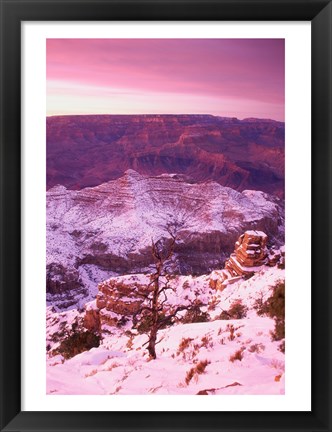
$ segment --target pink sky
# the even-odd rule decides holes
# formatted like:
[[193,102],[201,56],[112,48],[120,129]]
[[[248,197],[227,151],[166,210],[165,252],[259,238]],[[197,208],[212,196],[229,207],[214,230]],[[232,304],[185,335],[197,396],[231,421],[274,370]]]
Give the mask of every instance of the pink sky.
[[269,118],[284,121],[284,39],[47,39],[47,115],[70,114],[128,114],[161,113],[209,114],[242,118],[248,117]]

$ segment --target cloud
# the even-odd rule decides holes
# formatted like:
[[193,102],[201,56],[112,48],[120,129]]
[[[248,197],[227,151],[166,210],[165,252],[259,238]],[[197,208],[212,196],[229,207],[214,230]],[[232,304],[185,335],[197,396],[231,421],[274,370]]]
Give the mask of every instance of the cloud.
[[[225,100],[229,104],[228,111],[248,112],[247,106],[252,105],[252,111],[258,113],[262,116],[283,119],[284,113],[284,41],[280,39],[156,39],[48,39],[47,47],[48,109],[54,112],[53,101],[60,105],[60,99],[54,96],[55,90],[68,98],[62,98],[67,104],[70,97],[89,100],[99,101],[99,105],[105,107],[105,97],[114,97],[113,105],[115,110],[120,109],[125,101],[129,112],[146,109],[151,113],[163,111],[163,106],[172,112],[180,105],[186,113],[197,109],[213,114],[211,110],[218,111],[216,105],[220,104],[220,115],[224,115]],[[173,108],[164,101],[170,99],[165,95],[171,95],[173,102]],[[192,106],[192,99],[201,101],[199,107]],[[160,96],[160,102],[155,101]],[[73,100],[71,106],[76,106]],[[188,102],[184,103],[187,96]]]

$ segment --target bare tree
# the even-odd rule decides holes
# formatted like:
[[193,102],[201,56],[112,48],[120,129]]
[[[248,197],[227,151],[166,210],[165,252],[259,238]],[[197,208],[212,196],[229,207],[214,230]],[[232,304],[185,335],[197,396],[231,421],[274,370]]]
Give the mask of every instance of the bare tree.
[[181,305],[176,307],[167,304],[168,301],[167,294],[170,290],[175,290],[170,284],[172,276],[170,267],[176,241],[175,235],[171,229],[167,230],[171,238],[165,239],[161,239],[156,242],[152,241],[152,253],[155,263],[155,270],[151,275],[151,281],[146,292],[140,291],[136,293],[145,299],[144,304],[135,315],[134,320],[137,325],[137,314],[147,319],[148,324],[148,341],[143,345],[146,345],[151,359],[156,359],[156,348],[158,331],[168,325],[172,324],[174,319],[181,310],[187,310],[191,307]]

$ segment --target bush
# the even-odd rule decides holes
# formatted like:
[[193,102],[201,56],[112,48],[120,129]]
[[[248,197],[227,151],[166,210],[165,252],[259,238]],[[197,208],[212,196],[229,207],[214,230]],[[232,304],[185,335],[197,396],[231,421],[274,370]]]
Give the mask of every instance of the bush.
[[285,340],[283,340],[279,345],[278,349],[283,353],[285,353]]
[[185,324],[189,323],[193,323],[206,322],[210,321],[210,317],[208,313],[206,312],[202,312],[200,308],[197,306],[188,310],[182,319],[181,322]]
[[285,281],[280,281],[275,285],[272,296],[267,300],[268,304],[268,315],[275,320],[275,327],[272,333],[272,339],[277,341],[285,338]]
[[278,341],[284,339],[285,337],[285,321],[281,319],[275,319],[275,325],[274,330],[271,334],[272,338],[274,341]]
[[241,348],[234,353],[234,354],[229,357],[229,359],[232,363],[233,362],[236,360],[242,361],[243,357],[243,354],[244,348]]
[[[255,304],[255,308],[258,315],[266,315],[275,320],[275,325],[274,330],[275,331],[271,332],[272,340],[277,341],[281,340],[285,338],[285,280],[282,281],[278,281],[273,288],[273,292],[271,296],[264,302],[260,299],[256,300]],[[280,350],[284,353],[284,346]]]
[[[141,334],[149,333],[153,324],[152,317],[150,314],[145,314],[147,315],[142,315],[137,325],[136,326],[137,331]],[[166,328],[168,326],[172,325],[173,323],[171,318],[168,319],[167,318],[159,328],[162,329]],[[164,313],[160,313],[158,317],[158,321],[162,321],[166,318]]]
[[243,304],[241,300],[237,300],[233,302],[228,310],[229,311],[223,311],[220,315],[219,319],[225,320],[234,319],[240,319],[244,318],[247,314],[248,308]]
[[257,353],[261,353],[265,348],[265,346],[261,343],[258,343],[251,345],[248,350],[252,353],[256,352]]
[[61,343],[59,347],[55,350],[55,354],[60,354],[66,359],[71,358],[85,351],[87,351],[94,347],[98,347],[100,344],[100,336],[93,333],[89,331],[84,331],[82,332],[77,332],[73,333],[65,338]]
[[260,316],[267,315],[268,313],[268,306],[267,302],[268,301],[264,302],[262,297],[256,299],[253,305],[253,307],[256,311],[257,315]]

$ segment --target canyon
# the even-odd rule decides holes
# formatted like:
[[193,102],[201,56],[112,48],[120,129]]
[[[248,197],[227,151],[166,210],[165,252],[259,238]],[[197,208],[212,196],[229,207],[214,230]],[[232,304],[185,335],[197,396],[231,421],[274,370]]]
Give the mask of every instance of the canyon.
[[143,176],[132,170],[127,170],[123,177],[97,186],[80,190],[70,190],[63,186],[55,186],[47,192],[47,290],[48,300],[53,304],[69,307],[77,302],[75,296],[85,299],[95,296],[97,284],[102,280],[117,274],[149,272],[154,262],[151,249],[152,241],[167,240],[173,235],[176,239],[172,268],[173,274],[196,275],[207,273],[217,268],[222,268],[225,261],[233,251],[235,242],[244,231],[254,228],[263,231],[268,235],[270,244],[282,245],[284,241],[284,212],[282,200],[260,191],[246,190],[239,192],[212,181],[201,183],[188,182],[178,175]]
[[284,123],[271,120],[249,118],[244,120],[206,115],[81,115],[47,117],[47,190],[59,184],[74,190],[95,186],[122,177],[126,170],[132,169],[143,175],[159,175],[165,173],[180,173],[193,182],[213,180],[223,186],[230,187],[238,191],[253,189],[284,197],[284,144],[285,128]]
[[[284,124],[273,120],[224,118],[207,115],[90,115],[86,116],[57,116],[47,118],[46,267],[46,332],[47,394],[105,394],[109,395],[174,394],[190,395],[263,394],[285,394],[284,291],[285,287]],[[146,347],[151,338],[153,302],[156,286],[159,291],[156,307],[159,323],[155,358]],[[276,295],[278,299],[278,321],[271,306]]]

